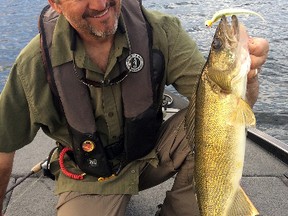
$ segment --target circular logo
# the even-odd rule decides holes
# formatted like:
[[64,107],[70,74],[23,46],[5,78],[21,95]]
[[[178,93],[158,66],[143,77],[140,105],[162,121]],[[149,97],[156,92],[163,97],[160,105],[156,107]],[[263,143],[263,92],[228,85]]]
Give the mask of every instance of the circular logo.
[[91,158],[89,158],[88,161],[89,166],[92,167],[97,167],[98,163],[97,159]]
[[94,150],[95,146],[94,142],[90,141],[91,140],[87,140],[83,142],[82,145],[82,149],[86,152],[90,152]]
[[143,68],[144,64],[144,60],[142,56],[138,54],[134,53],[135,54],[131,54],[127,57],[126,62],[126,66],[129,71],[134,72],[138,72]]

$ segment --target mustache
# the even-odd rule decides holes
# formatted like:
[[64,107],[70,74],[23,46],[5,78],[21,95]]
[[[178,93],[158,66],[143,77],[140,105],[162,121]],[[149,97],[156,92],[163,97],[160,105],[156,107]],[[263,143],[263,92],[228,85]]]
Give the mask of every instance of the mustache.
[[88,9],[83,13],[82,18],[84,19],[88,17],[93,17],[97,16],[103,12],[104,11],[111,7],[114,7],[116,5],[116,1],[114,0],[110,0],[110,1],[106,3],[105,9],[100,11],[98,10]]

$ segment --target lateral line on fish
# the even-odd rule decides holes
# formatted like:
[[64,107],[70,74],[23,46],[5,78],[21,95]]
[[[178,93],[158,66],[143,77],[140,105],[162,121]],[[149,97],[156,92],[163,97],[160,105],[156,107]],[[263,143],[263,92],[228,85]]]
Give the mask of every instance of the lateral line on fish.
[[208,20],[205,21],[205,25],[208,27],[210,27],[216,22],[223,16],[229,16],[236,15],[240,14],[255,15],[259,17],[264,21],[265,21],[264,17],[260,14],[254,11],[246,9],[234,8],[226,8],[228,9],[223,9],[218,11],[213,15],[212,19]]

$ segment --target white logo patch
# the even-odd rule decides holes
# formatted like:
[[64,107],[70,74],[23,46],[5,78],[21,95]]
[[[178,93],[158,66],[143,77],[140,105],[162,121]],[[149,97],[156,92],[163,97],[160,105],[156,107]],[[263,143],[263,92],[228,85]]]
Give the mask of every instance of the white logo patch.
[[134,72],[138,72],[143,69],[144,64],[144,60],[142,56],[138,54],[134,53],[135,54],[131,54],[127,57],[126,62],[126,66],[129,71]]

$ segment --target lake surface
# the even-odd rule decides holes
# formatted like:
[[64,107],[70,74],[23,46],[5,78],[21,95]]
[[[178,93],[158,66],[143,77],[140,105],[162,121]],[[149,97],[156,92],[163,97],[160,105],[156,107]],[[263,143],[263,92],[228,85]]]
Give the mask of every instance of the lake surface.
[[[239,20],[244,23],[247,28],[250,35],[254,37],[263,37],[269,40],[270,44],[270,51],[268,59],[263,68],[260,77],[260,96],[254,108],[257,120],[257,128],[279,139],[288,144],[288,54],[287,50],[288,46],[288,32],[287,28],[288,12],[288,1],[284,0],[278,0],[252,1],[244,0],[240,1],[232,0],[223,0],[219,1],[215,0],[198,1],[176,0],[143,0],[143,4],[148,8],[153,10],[157,10],[177,16],[182,22],[183,26],[191,36],[198,44],[200,50],[207,57],[216,25],[210,29],[205,27],[204,20],[211,18],[215,11],[230,7],[244,8],[256,11],[262,14],[266,20],[264,21],[255,16],[247,16],[243,15],[239,16]],[[38,17],[42,8],[48,3],[44,0],[0,0],[0,91],[2,90],[14,61],[20,51],[30,40],[38,32],[37,27]]]

